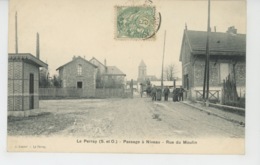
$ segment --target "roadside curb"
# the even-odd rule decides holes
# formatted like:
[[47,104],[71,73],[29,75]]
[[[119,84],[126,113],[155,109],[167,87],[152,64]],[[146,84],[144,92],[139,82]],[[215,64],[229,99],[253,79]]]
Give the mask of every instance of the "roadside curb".
[[236,123],[242,126],[245,126],[245,122],[243,121],[238,120],[230,118],[228,118],[224,116],[213,112],[204,108],[199,107],[185,102],[179,102],[186,105],[197,109],[206,113],[208,113],[208,115],[213,115],[226,120],[232,122]]

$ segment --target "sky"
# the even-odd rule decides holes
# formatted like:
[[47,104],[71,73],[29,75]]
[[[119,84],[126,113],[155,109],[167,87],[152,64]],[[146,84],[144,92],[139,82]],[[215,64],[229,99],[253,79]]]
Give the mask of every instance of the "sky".
[[[115,6],[120,6],[143,5],[146,0],[94,0],[26,0],[11,0],[9,4],[9,45],[8,52],[11,53],[15,52],[15,13],[17,10],[18,16],[18,41],[19,53],[30,53],[35,55],[36,49],[36,33],[39,32],[40,36],[40,56],[41,60],[48,63],[51,75],[57,74],[56,69],[60,66],[72,60],[72,56],[80,56],[89,61],[93,56],[101,62],[106,59],[108,66],[116,66],[127,75],[127,80],[136,79],[138,75],[138,66],[143,59],[147,67],[147,75],[155,75],[159,78],[161,75],[161,69],[163,52],[164,34],[166,30],[165,55],[164,66],[174,64],[178,72],[176,76],[181,76],[181,64],[179,61],[180,52],[183,33],[186,22],[188,30],[206,31],[207,27],[207,1],[203,0],[153,0],[152,5],[156,7],[156,13],[161,12],[162,20],[160,29],[156,34],[155,39],[151,40],[121,40],[115,39],[116,23],[116,13]],[[243,0],[223,1],[213,0],[211,3],[211,27],[216,26],[217,32],[225,32],[229,26],[234,26],[238,29],[238,33],[246,34],[246,2]]]

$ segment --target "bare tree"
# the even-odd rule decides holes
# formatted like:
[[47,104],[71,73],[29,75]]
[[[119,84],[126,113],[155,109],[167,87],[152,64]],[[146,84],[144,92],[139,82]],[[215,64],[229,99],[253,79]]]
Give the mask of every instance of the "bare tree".
[[175,74],[179,72],[178,71],[175,66],[174,64],[170,64],[164,68],[164,79],[168,81],[173,81],[175,76],[177,75]]

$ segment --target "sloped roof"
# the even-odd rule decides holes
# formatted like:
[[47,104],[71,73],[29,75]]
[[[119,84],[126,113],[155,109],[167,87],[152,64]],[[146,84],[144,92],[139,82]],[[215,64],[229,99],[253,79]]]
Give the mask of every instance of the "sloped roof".
[[142,59],[139,65],[139,66],[143,66],[146,67],[146,65]]
[[106,66],[94,57],[93,57],[88,61],[91,62],[92,60],[96,60],[97,62],[105,67],[106,67]]
[[48,67],[48,64],[45,63],[36,57],[29,53],[17,53],[19,54],[13,53],[9,53],[8,55],[8,59],[11,60],[20,59],[27,60],[31,62],[39,67]]
[[85,59],[79,56],[78,57],[74,57],[76,58],[67,63],[57,68],[56,70],[60,70],[61,69],[65,66],[73,62],[77,59],[80,59],[84,61],[94,67],[96,68],[98,67]]
[[126,76],[126,74],[125,74],[119,69],[115,66],[107,66],[107,71],[105,75],[113,75],[122,76]]
[[[245,56],[246,50],[246,35],[244,34],[235,34],[219,32],[211,32],[210,35],[209,43],[210,55],[236,55]],[[203,31],[199,31],[185,30],[184,33],[185,33],[183,37],[187,37],[186,38],[191,49],[192,54],[205,54],[206,48],[207,32]]]

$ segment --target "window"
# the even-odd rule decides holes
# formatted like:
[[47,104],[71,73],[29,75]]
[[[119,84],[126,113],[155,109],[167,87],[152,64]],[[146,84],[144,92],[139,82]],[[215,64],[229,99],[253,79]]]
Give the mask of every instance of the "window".
[[222,81],[225,80],[229,74],[230,73],[229,70],[229,64],[227,63],[221,63],[220,66],[220,82],[224,82]]
[[82,65],[80,63],[77,68],[77,73],[79,76],[82,75]]
[[77,83],[77,88],[82,88],[83,86],[82,82],[80,81],[78,82]]

